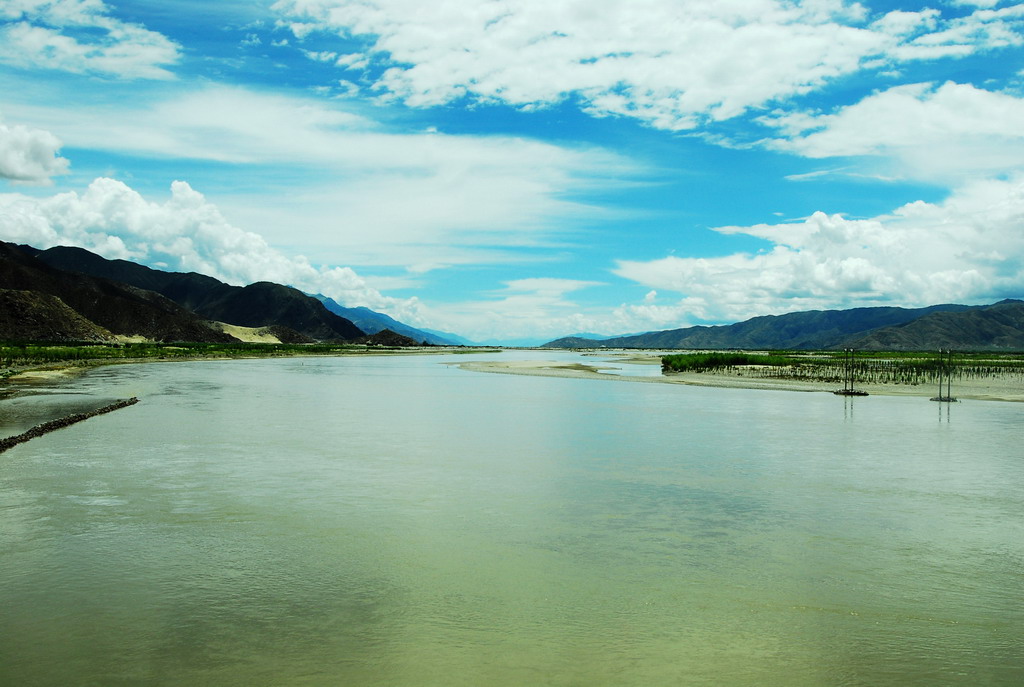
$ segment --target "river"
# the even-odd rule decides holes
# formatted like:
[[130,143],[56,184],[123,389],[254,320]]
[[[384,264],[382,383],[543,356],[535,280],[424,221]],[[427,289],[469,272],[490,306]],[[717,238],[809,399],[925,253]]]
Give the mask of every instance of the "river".
[[[992,402],[941,404],[905,397],[845,398],[816,394],[486,374],[456,368],[465,357],[424,355],[149,363],[98,368],[54,391],[68,402],[139,396],[139,404],[27,442],[0,455],[0,684],[5,685],[891,685],[1024,684],[1024,404]],[[492,355],[573,359],[572,353],[505,352]]]

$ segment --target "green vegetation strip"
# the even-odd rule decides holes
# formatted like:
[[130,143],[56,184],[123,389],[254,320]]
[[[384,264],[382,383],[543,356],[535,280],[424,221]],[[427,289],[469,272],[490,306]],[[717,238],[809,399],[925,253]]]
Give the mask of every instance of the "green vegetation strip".
[[674,372],[693,371],[700,372],[710,370],[754,365],[765,366],[784,366],[796,364],[796,360],[789,355],[769,354],[756,354],[736,352],[710,353],[701,353],[666,355],[662,357],[662,370]]
[[792,379],[807,381],[837,382],[845,378],[849,365],[856,380],[862,383],[903,384],[913,385],[930,383],[942,376],[948,375],[955,379],[974,379],[1010,375],[1024,378],[1024,355],[1017,353],[969,352],[955,352],[951,360],[932,352],[857,352],[850,358],[842,351],[817,351],[813,352],[775,351],[768,353],[726,352],[670,354],[662,357],[663,372],[696,372],[737,371],[740,367],[746,376]]
[[0,454],[17,445],[59,429],[72,425],[90,418],[133,405],[139,402],[138,398],[133,397],[128,399],[121,400],[95,410],[83,413],[78,413],[40,424],[21,434],[6,438],[0,440]]
[[240,357],[260,357],[306,355],[331,355],[365,350],[365,346],[341,344],[196,343],[180,343],[166,344],[156,343],[90,344],[0,343],[0,367],[9,367],[84,361],[217,357],[231,358]]

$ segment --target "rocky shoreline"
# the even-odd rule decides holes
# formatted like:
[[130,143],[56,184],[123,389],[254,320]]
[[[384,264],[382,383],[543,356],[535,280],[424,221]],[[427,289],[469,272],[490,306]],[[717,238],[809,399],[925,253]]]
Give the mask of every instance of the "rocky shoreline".
[[104,414],[133,405],[140,401],[136,396],[131,398],[120,400],[89,412],[73,414],[37,425],[22,434],[0,439],[0,454],[17,445],[59,429],[78,423],[96,416]]

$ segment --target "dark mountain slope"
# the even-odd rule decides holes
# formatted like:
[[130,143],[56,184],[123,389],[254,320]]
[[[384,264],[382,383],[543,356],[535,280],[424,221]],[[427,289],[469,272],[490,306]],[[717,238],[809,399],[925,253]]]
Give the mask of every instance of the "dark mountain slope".
[[388,329],[384,329],[364,338],[359,340],[360,343],[385,347],[415,347],[419,346],[423,343],[397,333]]
[[259,282],[243,287],[229,285],[211,277],[195,273],[179,273],[156,270],[125,260],[108,260],[83,249],[63,246],[37,252],[38,258],[51,266],[114,280],[153,291],[208,319],[248,327],[284,326],[305,336],[319,340],[353,340],[364,336],[363,332],[350,321],[329,311],[317,300],[293,288],[268,282]]
[[350,341],[363,337],[364,333],[351,322],[330,312],[318,301],[293,288],[269,282],[258,282],[246,286],[221,288],[210,294],[210,298],[199,306],[196,311],[208,317],[233,324],[252,327],[282,325],[318,340],[341,340]]
[[59,297],[34,291],[0,289],[0,341],[45,341],[49,342],[82,341],[104,342],[115,340],[110,332],[84,318],[69,307]]
[[116,335],[139,336],[158,341],[231,342],[237,339],[212,328],[202,319],[171,300],[156,293],[105,279],[55,268],[30,255],[33,249],[0,242],[0,288],[36,292],[58,298],[82,317]]
[[853,336],[865,334],[874,329],[906,323],[931,313],[944,311],[955,312],[966,310],[970,306],[954,305],[939,305],[926,308],[910,309],[891,307],[858,308],[847,310],[812,311],[756,317],[736,324],[719,326],[701,326],[593,341],[587,339],[573,338],[557,340],[544,345],[553,348],[596,346],[632,348],[743,349],[778,349],[807,350],[840,347]]
[[1006,300],[996,304],[960,312],[934,312],[902,325],[874,330],[865,336],[848,342],[851,347],[867,350],[923,350],[945,348],[968,350],[1024,350],[1024,302],[1017,300]]

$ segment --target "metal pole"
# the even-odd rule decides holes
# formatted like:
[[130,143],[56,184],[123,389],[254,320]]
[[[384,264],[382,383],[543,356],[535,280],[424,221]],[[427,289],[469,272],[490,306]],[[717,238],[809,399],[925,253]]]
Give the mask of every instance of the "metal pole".
[[947,349],[948,358],[947,379],[947,399],[952,403],[951,388],[952,366],[952,354],[951,349]]

